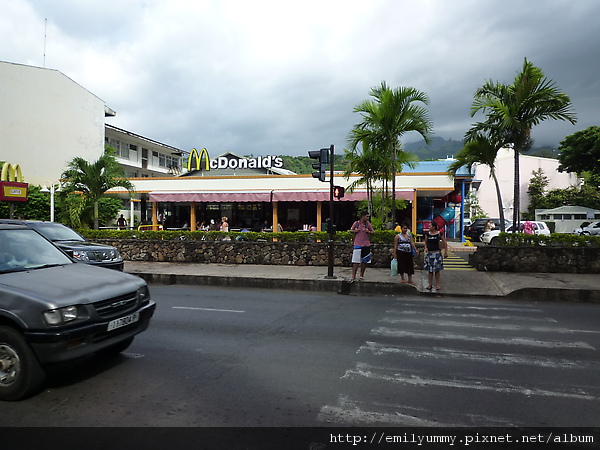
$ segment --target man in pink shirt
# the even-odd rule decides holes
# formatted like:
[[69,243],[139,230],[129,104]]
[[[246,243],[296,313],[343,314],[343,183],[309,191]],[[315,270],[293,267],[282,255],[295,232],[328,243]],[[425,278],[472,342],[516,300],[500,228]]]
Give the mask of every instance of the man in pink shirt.
[[370,216],[367,212],[363,212],[360,219],[353,224],[350,230],[350,232],[355,234],[354,239],[354,247],[352,259],[353,266],[352,273],[352,281],[356,281],[356,276],[359,265],[361,269],[360,276],[360,280],[363,280],[366,267],[371,261],[371,252],[369,235],[374,233],[373,228],[369,221]]

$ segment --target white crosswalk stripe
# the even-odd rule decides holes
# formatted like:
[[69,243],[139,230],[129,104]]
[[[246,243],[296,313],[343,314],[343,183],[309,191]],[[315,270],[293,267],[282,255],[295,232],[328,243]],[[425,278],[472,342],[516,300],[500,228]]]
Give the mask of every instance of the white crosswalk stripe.
[[[600,386],[590,382],[590,373],[600,374],[600,362],[597,349],[585,339],[596,334],[597,330],[572,330],[555,318],[544,315],[543,311],[533,306],[493,302],[461,304],[436,300],[418,301],[407,299],[397,301],[371,331],[370,338],[357,349],[357,363],[346,370],[339,383],[345,390],[339,393],[336,404],[323,405],[318,415],[318,420],[331,424],[363,426],[368,424],[405,426],[562,426],[561,421],[549,422],[553,408],[591,408],[596,416],[600,415]],[[493,401],[498,398],[514,406],[517,412],[534,407],[548,414],[540,423],[527,423],[524,418],[494,412]],[[570,381],[566,384],[557,380],[555,374]]]

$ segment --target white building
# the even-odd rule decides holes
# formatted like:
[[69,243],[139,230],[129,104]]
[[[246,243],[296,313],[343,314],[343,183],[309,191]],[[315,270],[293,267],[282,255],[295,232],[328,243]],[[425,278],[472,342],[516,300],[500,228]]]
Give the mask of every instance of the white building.
[[104,131],[105,117],[116,115],[103,101],[60,72],[55,70],[4,62],[0,62],[0,161],[5,161],[13,165],[18,164],[22,169],[24,181],[36,185],[43,185],[49,182],[56,182],[66,168],[66,162],[76,156],[89,160],[96,160],[102,153],[104,146]]
[[92,162],[102,156],[106,143],[117,150],[117,159],[125,170],[128,177],[156,177],[173,176],[181,173],[184,151],[105,123],[106,117],[114,117],[117,113],[106,106],[105,102],[57,70],[36,67],[0,61],[0,160],[21,167],[25,182],[35,185],[44,185],[57,182],[67,167],[67,163],[76,156]]
[[[529,203],[529,196],[527,192],[529,182],[532,177],[532,172],[541,169],[549,181],[548,189],[566,188],[570,186],[577,186],[581,183],[574,173],[558,172],[559,161],[555,159],[531,156],[521,153],[520,160],[520,208],[522,213],[527,210]],[[496,160],[495,168],[500,187],[505,217],[510,220],[513,214],[514,196],[514,151],[510,149],[501,149],[498,153]],[[479,205],[489,217],[498,217],[498,203],[495,184],[490,175],[490,171],[488,165],[476,165],[474,171],[474,179],[480,184],[477,190]]]
[[591,222],[596,220],[600,220],[600,211],[580,206],[563,206],[553,209],[536,209],[535,214],[535,220],[549,222],[554,222],[555,226],[555,232],[560,233],[570,233],[574,230],[580,227],[583,222]]

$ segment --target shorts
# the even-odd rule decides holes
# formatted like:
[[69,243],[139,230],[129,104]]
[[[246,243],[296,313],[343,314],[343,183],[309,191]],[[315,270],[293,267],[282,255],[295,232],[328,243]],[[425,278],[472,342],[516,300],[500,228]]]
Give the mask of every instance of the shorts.
[[424,265],[424,269],[429,272],[438,272],[444,269],[443,264],[443,257],[441,252],[428,252],[425,256]]
[[352,263],[354,264],[367,263],[371,263],[372,255],[370,246],[361,247],[355,246],[353,251],[352,258]]

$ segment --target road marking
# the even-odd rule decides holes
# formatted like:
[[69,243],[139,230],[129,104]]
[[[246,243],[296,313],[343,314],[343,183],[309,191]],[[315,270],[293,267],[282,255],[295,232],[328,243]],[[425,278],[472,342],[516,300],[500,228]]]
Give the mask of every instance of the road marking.
[[417,307],[421,308],[424,307],[438,309],[450,309],[469,310],[488,311],[486,310],[495,311],[513,311],[537,313],[544,313],[540,309],[524,307],[505,307],[501,306],[497,307],[491,306],[475,306],[453,305],[446,303],[422,301],[418,303],[403,302],[401,306],[408,307]]
[[568,369],[592,369],[596,370],[600,369],[600,363],[595,361],[570,360],[566,359],[538,357],[539,356],[530,357],[507,353],[487,353],[471,352],[435,347],[430,350],[426,350],[412,349],[367,341],[366,345],[360,347],[357,353],[366,352],[371,352],[375,355],[379,356],[387,354],[398,354],[417,359],[423,358],[446,359],[455,359],[459,358],[492,364],[507,365],[512,365],[516,364],[521,365],[549,368]]
[[373,367],[363,363],[357,363],[356,369],[348,370],[342,378],[352,378],[356,376],[372,379],[412,385],[415,386],[433,386],[447,388],[451,388],[466,389],[484,391],[492,391],[504,393],[515,393],[530,396],[543,396],[550,397],[569,398],[583,400],[596,400],[599,398],[582,391],[575,392],[559,391],[553,391],[532,387],[528,387],[509,384],[500,379],[480,379],[476,378],[461,380],[457,379],[451,380],[443,380],[423,377],[412,373],[402,373],[402,371],[390,375],[383,373],[386,369],[382,368]]
[[448,333],[440,333],[412,332],[396,330],[384,327],[380,327],[371,331],[373,334],[378,335],[392,337],[406,337],[422,339],[434,339],[453,340],[472,341],[485,343],[509,345],[520,345],[533,347],[556,348],[578,348],[595,350],[595,348],[584,342],[573,342],[545,341],[520,337],[501,338],[497,337],[484,337],[478,336],[456,335]]
[[407,318],[401,319],[383,318],[381,322],[396,324],[408,323],[417,324],[426,324],[445,327],[459,327],[470,328],[493,329],[508,331],[517,331],[524,330],[538,332],[548,332],[569,333],[572,331],[566,328],[554,327],[528,326],[505,324],[480,324],[430,319],[411,319]]
[[[465,314],[443,313],[427,313],[427,316],[436,317],[448,317],[471,318],[479,319],[500,320],[516,321],[541,322],[552,322],[556,324],[557,320],[547,317],[543,317],[539,318],[535,317],[515,316],[511,316],[503,315],[499,316],[495,315],[475,314]],[[390,310],[386,312],[390,314],[407,315],[425,314],[421,311],[405,310]]]
[[206,311],[219,312],[241,313],[245,313],[245,311],[235,310],[228,310],[222,309],[208,308],[188,307],[178,307],[176,306],[171,308],[175,309],[194,310]]

